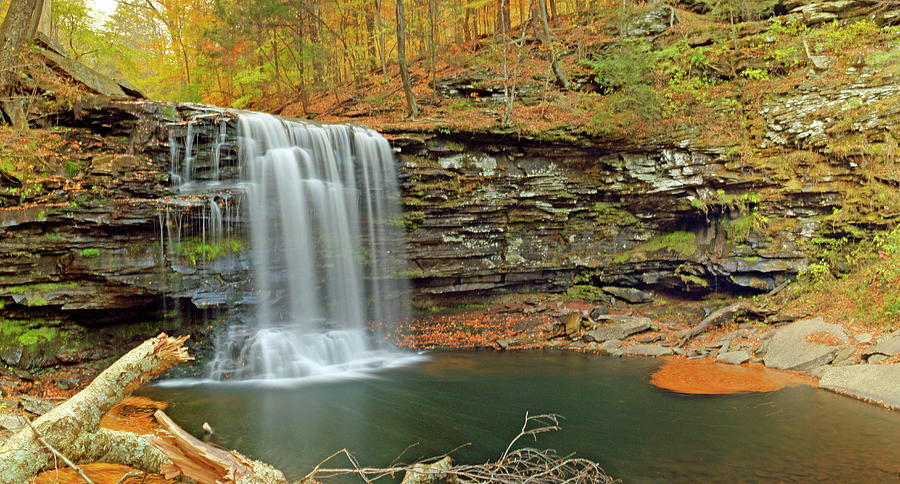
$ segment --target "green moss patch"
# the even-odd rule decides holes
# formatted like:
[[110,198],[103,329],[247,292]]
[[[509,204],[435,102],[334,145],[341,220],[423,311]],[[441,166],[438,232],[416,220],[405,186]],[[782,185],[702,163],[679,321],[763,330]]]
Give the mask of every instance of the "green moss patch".
[[177,244],[177,254],[190,260],[192,264],[196,267],[199,261],[210,261],[224,256],[241,252],[245,246],[245,241],[235,238],[228,238],[218,241],[213,241],[205,242],[199,238],[191,238]]
[[604,298],[605,294],[599,287],[588,285],[573,285],[566,291],[566,295],[570,298],[583,301],[594,302]]

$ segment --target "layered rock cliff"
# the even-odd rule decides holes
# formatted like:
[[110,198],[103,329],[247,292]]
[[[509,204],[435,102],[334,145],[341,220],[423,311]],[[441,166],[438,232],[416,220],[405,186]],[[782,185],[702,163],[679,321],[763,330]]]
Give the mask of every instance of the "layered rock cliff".
[[[587,135],[577,129],[528,136],[496,128],[471,131],[428,128],[386,130],[398,154],[404,210],[403,222],[408,236],[409,271],[418,295],[438,301],[453,295],[482,296],[503,292],[570,291],[605,298],[620,288],[663,291],[693,298],[710,293],[749,294],[764,292],[804,271],[829,241],[862,238],[897,223],[900,211],[896,165],[900,130],[900,73],[892,61],[895,44],[846,64],[812,55],[803,81],[774,89],[759,101],[747,102],[742,123],[729,128],[734,136],[711,140],[695,127],[642,141]],[[239,214],[240,198],[228,190],[198,193],[172,191],[178,175],[171,162],[191,148],[194,175],[236,177],[236,126],[230,114],[214,107],[92,98],[65,108],[44,135],[61,141],[54,150],[10,138],[0,152],[0,305],[4,317],[0,358],[9,365],[32,366],[68,361],[97,344],[106,344],[128,331],[117,329],[100,334],[94,328],[120,322],[168,320],[141,327],[146,334],[198,311],[231,311],[229,318],[239,317],[252,291]],[[204,238],[204,228],[214,215],[232,230],[227,243],[216,245]],[[16,172],[14,165],[27,157],[37,169],[30,177]],[[17,145],[39,146],[23,156]],[[28,349],[45,342],[40,351]]]

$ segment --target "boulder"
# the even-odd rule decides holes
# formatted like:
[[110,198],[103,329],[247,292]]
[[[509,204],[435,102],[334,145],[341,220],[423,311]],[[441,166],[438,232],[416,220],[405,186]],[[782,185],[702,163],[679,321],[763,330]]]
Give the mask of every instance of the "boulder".
[[719,362],[736,365],[739,365],[749,360],[750,356],[746,351],[742,350],[732,351],[721,353],[717,356],[716,361]]
[[599,328],[586,332],[583,338],[585,342],[604,342],[610,340],[622,340],[633,334],[644,331],[649,329],[651,325],[651,319],[643,317],[630,317],[621,321],[622,322]]
[[573,339],[577,338],[580,332],[581,328],[581,322],[582,318],[580,314],[576,313],[570,313],[563,318],[561,322],[564,328],[565,335],[569,338]]
[[[828,363],[832,361],[842,345],[851,343],[844,329],[838,325],[825,323],[822,317],[811,319],[801,320],[778,329],[770,341],[764,360],[765,365],[772,368],[794,370],[809,370]],[[843,343],[840,345],[832,346],[808,341],[806,337],[821,332],[825,332],[835,337]]]
[[624,355],[641,356],[666,356],[674,354],[672,350],[673,349],[653,344],[637,344],[623,349]]
[[838,352],[834,359],[832,360],[831,364],[836,365],[841,363],[847,360],[855,351],[854,347],[846,347]]
[[656,7],[638,14],[628,22],[624,29],[624,35],[629,36],[638,37],[656,35],[664,32],[677,21],[673,7],[663,4]]
[[653,298],[653,294],[651,293],[632,288],[609,286],[604,286],[601,290],[613,296],[633,304],[652,302]]
[[603,353],[612,354],[615,352],[621,353],[621,349],[622,341],[615,339],[606,341],[599,345],[598,350]]
[[24,417],[8,414],[0,414],[0,428],[14,432],[16,432],[26,425]]
[[92,158],[90,172],[93,174],[113,176],[117,176],[136,169],[140,166],[140,161],[136,156],[130,155],[123,155],[103,154]]
[[593,308],[590,313],[590,317],[595,320],[609,313],[609,308],[605,306],[598,306]]
[[900,336],[890,336],[876,345],[866,349],[862,354],[865,357],[877,354],[880,354],[889,357],[900,352]]
[[869,333],[861,333],[854,336],[855,341],[860,344],[868,344],[872,342],[873,340],[873,335]]
[[834,64],[836,60],[835,56],[815,55],[809,55],[808,58],[812,67],[817,71],[826,71],[831,68]]
[[853,396],[860,399],[869,400],[895,407],[900,407],[900,365],[855,365],[851,366],[830,367],[824,370],[819,382],[819,386],[836,392]]

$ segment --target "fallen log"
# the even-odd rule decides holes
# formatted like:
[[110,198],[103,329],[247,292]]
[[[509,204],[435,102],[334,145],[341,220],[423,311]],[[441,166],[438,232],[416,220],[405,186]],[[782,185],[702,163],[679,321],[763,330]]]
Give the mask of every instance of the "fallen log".
[[197,439],[184,430],[168,417],[162,410],[158,410],[154,415],[160,426],[160,430],[154,435],[150,435],[145,438],[169,459],[170,463],[162,466],[162,473],[168,480],[182,475],[201,484],[229,483],[242,484],[279,484],[288,482],[282,472],[265,463],[248,458],[235,451],[226,451],[207,444]]
[[769,315],[774,313],[774,311],[758,307],[750,301],[739,301],[739,302],[729,305],[712,312],[707,316],[696,326],[692,328],[678,332],[676,335],[680,340],[680,347],[701,333],[708,329],[731,319],[738,314],[745,313],[761,319]]
[[[762,319],[777,312],[760,306],[748,300],[743,300],[716,310],[709,314],[695,327],[676,333],[676,337],[680,338],[679,346],[682,346],[707,329],[730,319],[734,316],[740,313],[747,313]],[[768,297],[775,296],[789,285],[791,281],[787,280],[777,286],[764,296]]]
[[176,364],[191,360],[184,343],[188,337],[171,337],[161,334],[136,347],[114,363],[83,390],[25,427],[0,446],[0,484],[20,484],[43,471],[52,469],[65,461],[78,471],[77,465],[100,462],[123,465],[150,474],[161,474],[175,482],[197,482],[201,484],[275,484],[288,483],[282,472],[269,465],[246,457],[234,451],[226,451],[212,447],[192,437],[159,410],[154,415],[160,426],[153,435],[146,435],[100,427],[101,419],[113,407],[124,399],[135,389]]
[[[192,359],[183,344],[187,337],[171,337],[161,334],[133,349],[99,375],[88,387],[33,422],[34,431],[26,427],[15,434],[0,447],[0,483],[18,484],[55,465],[54,454],[46,447],[51,446],[77,464],[101,461],[120,463],[151,473],[158,473],[168,459],[137,434],[100,429],[102,415],[137,388],[157,375],[181,362]],[[42,444],[35,434],[40,434],[49,446]]]

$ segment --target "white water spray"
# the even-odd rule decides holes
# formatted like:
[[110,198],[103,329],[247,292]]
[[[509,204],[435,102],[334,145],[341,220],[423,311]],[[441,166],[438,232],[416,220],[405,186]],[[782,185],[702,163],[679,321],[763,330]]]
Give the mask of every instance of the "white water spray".
[[[322,125],[287,120],[260,113],[243,113],[238,116],[237,152],[241,179],[233,189],[244,198],[241,213],[248,237],[256,308],[254,324],[230,326],[217,340],[209,376],[219,380],[291,379],[326,376],[393,365],[399,356],[379,341],[367,326],[368,321],[397,321],[407,316],[407,283],[400,275],[405,268],[400,209],[393,157],[388,141],[371,129],[348,125]],[[200,184],[191,174],[201,172],[195,153],[195,120],[187,124],[185,154],[172,169],[183,186],[196,193],[199,184],[222,190],[220,154],[226,138],[225,121],[219,121],[208,179]],[[211,226],[203,228],[203,239],[219,237],[225,231],[219,206],[212,206],[203,217]]]

